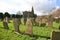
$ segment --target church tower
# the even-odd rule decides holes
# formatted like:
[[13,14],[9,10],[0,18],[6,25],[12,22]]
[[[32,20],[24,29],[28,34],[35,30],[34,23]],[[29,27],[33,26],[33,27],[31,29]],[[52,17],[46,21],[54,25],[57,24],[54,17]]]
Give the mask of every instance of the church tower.
[[34,14],[34,9],[32,5],[32,12],[31,10],[32,14]]

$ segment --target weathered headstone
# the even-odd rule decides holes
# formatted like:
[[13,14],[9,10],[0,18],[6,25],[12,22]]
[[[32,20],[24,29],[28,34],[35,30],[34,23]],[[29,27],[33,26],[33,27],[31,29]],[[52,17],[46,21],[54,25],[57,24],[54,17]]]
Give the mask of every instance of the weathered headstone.
[[40,26],[41,21],[39,17],[38,16],[35,20],[37,26]]
[[8,23],[4,17],[3,23],[4,29],[9,29],[8,24]]
[[48,23],[48,27],[53,27],[53,25],[52,21],[49,21]]
[[60,31],[53,31],[52,34],[52,40],[60,40]]
[[6,21],[8,24],[9,19],[8,21],[8,17],[6,17]]
[[46,23],[45,19],[42,19],[41,25],[43,28],[46,24]]
[[24,26],[26,24],[27,18],[24,18]]
[[26,30],[25,33],[31,35],[33,34],[33,30],[32,27],[33,29],[32,25],[31,18],[27,18],[26,26]]
[[20,33],[19,26],[20,24],[19,19],[15,18],[14,17],[13,21],[15,32],[16,33]]
[[53,27],[53,18],[51,14],[48,18],[48,27]]
[[4,29],[9,29],[7,22],[3,22]]

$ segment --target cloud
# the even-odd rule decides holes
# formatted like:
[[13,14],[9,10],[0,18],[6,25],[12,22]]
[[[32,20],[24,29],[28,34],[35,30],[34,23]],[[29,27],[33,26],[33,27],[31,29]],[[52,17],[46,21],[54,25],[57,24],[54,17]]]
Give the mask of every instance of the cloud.
[[36,11],[37,11],[38,15],[40,14],[41,15],[48,14],[44,12],[49,12],[54,8],[56,7],[56,0],[40,0],[38,1],[33,4]]
[[35,13],[39,14],[38,15],[43,13],[40,12],[46,12],[52,10],[56,5],[56,0],[7,0],[9,1],[5,0],[0,0],[0,11],[4,11],[3,12],[7,11],[11,13],[15,13],[20,10],[20,11],[31,10],[32,5],[33,6],[35,11]]
[[56,3],[55,5],[55,0],[54,1],[50,0],[41,0],[43,1],[39,0],[41,1],[35,3],[34,6],[37,11],[48,11],[55,7]]
[[21,11],[30,10],[31,6],[25,2],[23,1],[18,0],[20,1],[13,0],[9,0],[11,1],[0,1],[0,12],[4,12],[7,11],[11,13],[15,13],[20,10]]

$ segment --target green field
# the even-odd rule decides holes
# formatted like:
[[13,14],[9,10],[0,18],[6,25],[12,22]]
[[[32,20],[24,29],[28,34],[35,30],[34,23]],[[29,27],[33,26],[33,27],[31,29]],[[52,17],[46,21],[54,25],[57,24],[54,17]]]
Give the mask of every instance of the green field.
[[[59,24],[54,22],[53,25],[53,27],[52,28],[46,27],[48,26],[45,27],[33,26],[33,33],[35,36],[34,37],[30,37],[29,35],[22,34],[16,35],[18,34],[15,34],[13,30],[14,30],[14,27],[12,22],[10,23],[8,23],[9,29],[10,30],[5,30],[3,26],[2,22],[0,22],[0,40],[47,40],[48,37],[51,37],[51,34],[53,30],[58,30],[58,28]],[[21,32],[25,32],[25,25],[24,24],[20,24],[20,30]]]

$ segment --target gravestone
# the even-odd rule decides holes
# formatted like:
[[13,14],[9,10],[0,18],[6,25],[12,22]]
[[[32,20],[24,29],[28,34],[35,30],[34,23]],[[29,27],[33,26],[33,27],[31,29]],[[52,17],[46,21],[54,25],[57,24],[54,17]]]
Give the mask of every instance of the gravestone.
[[7,22],[3,22],[4,29],[9,29],[8,24]]
[[26,27],[26,29],[25,33],[31,35],[33,34],[33,30],[31,29],[33,29],[31,19],[29,18],[27,18]]
[[9,19],[8,21],[8,17],[5,18],[7,23],[8,23]]
[[51,14],[48,18],[48,27],[53,27],[53,18]]
[[40,22],[41,24],[40,19],[38,16],[35,20],[37,26],[40,26]]
[[51,21],[48,22],[48,27],[53,27],[53,22]]
[[24,26],[26,24],[27,18],[24,18]]
[[3,23],[4,29],[9,29],[8,24],[8,23],[4,17]]
[[46,21],[43,17],[41,24],[42,27],[45,27],[46,25]]
[[32,25],[34,25],[35,27],[36,23],[35,18],[31,18]]
[[14,27],[15,31],[14,29],[15,33],[19,34],[20,33],[19,26],[20,24],[19,19],[15,18],[13,20]]
[[53,31],[52,34],[52,40],[60,40],[60,31]]

